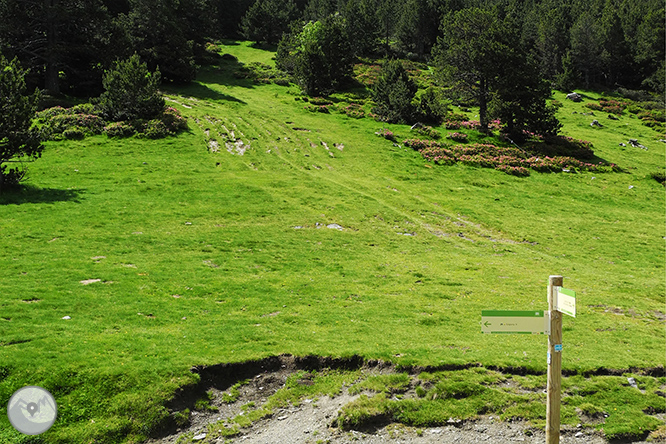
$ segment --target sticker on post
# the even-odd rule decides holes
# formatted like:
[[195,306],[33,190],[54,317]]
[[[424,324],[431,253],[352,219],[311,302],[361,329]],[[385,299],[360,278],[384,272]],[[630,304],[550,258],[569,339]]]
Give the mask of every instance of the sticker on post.
[[557,352],[561,352],[563,347],[562,344],[555,344],[554,347],[554,351]]

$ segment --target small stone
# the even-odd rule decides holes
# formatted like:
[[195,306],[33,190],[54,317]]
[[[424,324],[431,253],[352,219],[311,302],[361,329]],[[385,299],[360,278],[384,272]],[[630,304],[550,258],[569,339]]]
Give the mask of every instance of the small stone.
[[280,416],[276,419],[281,420],[283,420],[288,418],[288,416]]
[[67,315],[67,316],[62,317],[61,319],[64,320],[70,320],[71,318],[71,317]]
[[581,438],[584,437],[584,433],[582,432],[578,432],[574,435],[576,439],[577,438]]
[[203,433],[196,435],[191,439],[195,441],[200,441],[205,439],[207,435],[205,434],[207,433]]
[[340,231],[343,230],[343,227],[338,224],[334,223],[327,225],[327,228],[332,229],[336,229]]
[[192,225],[192,223],[190,222],[185,222],[185,225]]
[[636,380],[632,377],[628,377],[627,380],[631,387],[638,388]]
[[627,188],[629,189],[633,189],[634,187],[635,186],[631,185]]

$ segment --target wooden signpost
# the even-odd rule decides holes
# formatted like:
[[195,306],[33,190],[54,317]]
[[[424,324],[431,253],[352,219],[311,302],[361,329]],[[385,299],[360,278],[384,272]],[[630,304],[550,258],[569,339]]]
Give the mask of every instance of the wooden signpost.
[[563,288],[563,276],[550,276],[548,287],[548,312],[538,311],[482,310],[482,333],[497,333],[501,334],[512,333],[535,334],[549,334],[547,360],[547,398],[546,421],[546,444],[559,444],[560,432],[561,373],[562,333],[562,313],[576,317],[576,295],[574,291]]

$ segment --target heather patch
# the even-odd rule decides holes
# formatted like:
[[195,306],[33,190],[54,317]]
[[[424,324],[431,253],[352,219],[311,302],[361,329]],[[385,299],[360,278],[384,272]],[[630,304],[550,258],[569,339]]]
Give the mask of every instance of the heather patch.
[[538,156],[518,148],[510,147],[499,147],[495,145],[478,143],[469,145],[449,145],[433,141],[416,139],[404,140],[404,144],[420,152],[422,156],[428,160],[441,165],[448,165],[459,163],[486,168],[493,168],[515,176],[529,176],[531,170],[542,172],[575,172],[579,171],[610,172],[619,170],[616,165],[600,162],[596,164],[581,161],[575,158],[566,156]]

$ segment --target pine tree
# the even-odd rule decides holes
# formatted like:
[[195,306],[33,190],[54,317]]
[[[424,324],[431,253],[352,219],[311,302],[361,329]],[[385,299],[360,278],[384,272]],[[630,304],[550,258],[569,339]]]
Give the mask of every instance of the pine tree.
[[25,159],[35,159],[40,157],[43,149],[38,132],[33,126],[32,122],[37,106],[39,95],[37,91],[30,95],[26,95],[25,75],[27,71],[21,68],[17,59],[9,60],[0,55],[0,116],[0,193],[9,186],[16,185],[24,176],[24,171],[17,167],[9,169],[5,164],[9,162],[19,162]]

